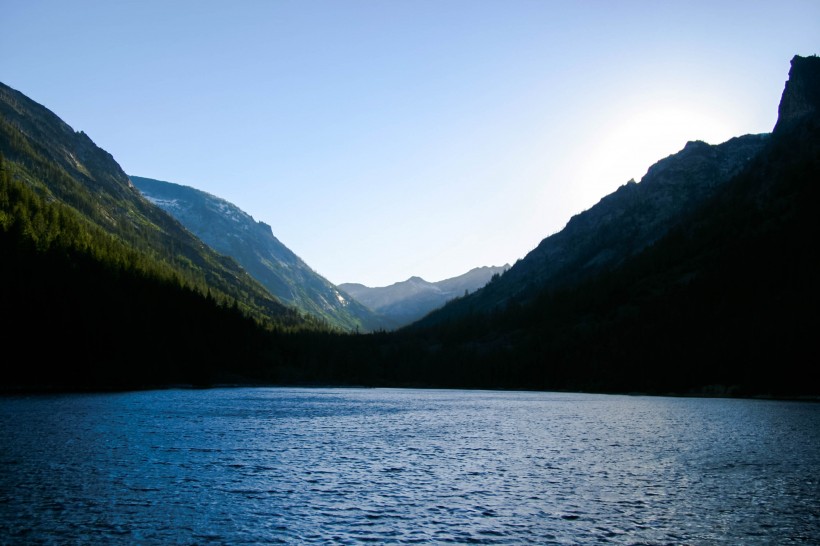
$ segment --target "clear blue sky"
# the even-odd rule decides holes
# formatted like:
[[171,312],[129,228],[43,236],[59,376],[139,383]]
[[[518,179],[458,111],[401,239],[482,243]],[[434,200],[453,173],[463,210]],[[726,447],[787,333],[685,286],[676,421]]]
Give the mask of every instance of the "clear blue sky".
[[820,54],[820,3],[816,0],[741,1],[405,0],[73,1],[0,0],[0,80],[44,105],[113,155],[126,173],[188,185],[222,197],[272,227],[274,234],[314,269],[334,283],[355,282],[381,287],[417,274],[432,282],[461,274],[475,266],[514,263],[569,220],[632,178],[639,180],[653,162],[680,150],[689,139],[718,143],[742,134],[770,132],[793,55]]

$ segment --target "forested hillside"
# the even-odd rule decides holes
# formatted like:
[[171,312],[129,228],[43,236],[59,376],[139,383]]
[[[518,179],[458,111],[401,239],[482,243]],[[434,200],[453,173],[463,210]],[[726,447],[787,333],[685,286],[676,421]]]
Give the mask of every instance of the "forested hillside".
[[262,332],[322,328],[321,324],[278,302],[231,259],[215,253],[160,209],[143,199],[110,155],[96,146],[85,134],[75,132],[52,113],[11,88],[1,86],[0,93],[0,251],[3,259],[1,302],[5,317],[4,337],[18,349],[4,370],[3,385],[36,383],[88,387],[196,380],[207,377],[210,369],[238,359],[239,368],[258,358],[249,339]]

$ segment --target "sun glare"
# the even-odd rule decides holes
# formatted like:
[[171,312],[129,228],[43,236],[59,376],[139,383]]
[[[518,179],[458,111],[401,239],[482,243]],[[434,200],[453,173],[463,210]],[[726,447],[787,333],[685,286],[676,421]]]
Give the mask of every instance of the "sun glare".
[[583,207],[587,208],[631,179],[639,182],[650,166],[662,159],[681,150],[688,141],[701,140],[711,144],[721,143],[734,136],[731,126],[720,113],[708,112],[696,108],[665,105],[658,105],[637,109],[602,126],[596,137],[591,139],[591,145],[587,159],[580,167],[577,173],[575,199],[583,203]]

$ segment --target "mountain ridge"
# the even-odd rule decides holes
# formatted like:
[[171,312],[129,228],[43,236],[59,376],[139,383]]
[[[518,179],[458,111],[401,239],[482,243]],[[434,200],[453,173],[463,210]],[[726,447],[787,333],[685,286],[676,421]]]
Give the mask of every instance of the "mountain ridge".
[[770,133],[732,137],[719,145],[711,145],[701,141],[690,141],[678,152],[658,161],[650,167],[640,182],[629,181],[588,209],[571,217],[563,229],[545,238],[531,251],[519,260],[493,284],[424,317],[431,323],[479,310],[485,312],[517,302],[524,303],[535,287],[551,283],[554,287],[575,283],[590,275],[615,267],[626,258],[653,244],[690,210],[695,208],[735,175],[766,145]]
[[375,311],[394,320],[400,327],[409,324],[440,307],[449,301],[481,288],[495,276],[501,274],[509,268],[509,263],[502,266],[482,266],[474,268],[461,275],[435,282],[430,282],[418,276],[412,276],[404,281],[400,281],[384,287],[370,287],[357,283],[344,283],[338,286],[349,293],[355,298]]
[[266,346],[273,332],[320,331],[326,326],[281,303],[231,258],[213,251],[168,214],[142,197],[112,155],[98,147],[85,132],[75,131],[49,109],[0,82],[0,256],[0,306],[10,319],[4,322],[3,334],[12,344],[13,353],[0,378],[2,388],[27,388],[83,390],[144,388],[172,383],[208,384],[215,373],[227,369],[258,374],[264,360],[271,366],[277,356]]
[[[820,232],[816,211],[820,176],[820,57],[793,57],[783,98],[788,102],[790,90],[798,90],[801,99],[815,97],[796,119],[779,120],[759,151],[700,200],[671,217],[663,235],[619,262],[577,278],[548,277],[541,284],[533,275],[524,298],[507,290],[495,292],[498,282],[453,303],[399,333],[409,339],[425,339],[426,351],[413,355],[413,362],[424,362],[427,375],[437,384],[602,392],[722,396],[807,397],[817,400],[820,384],[817,379],[814,336],[818,298],[815,274],[820,252],[814,242]],[[412,375],[405,364],[398,366],[405,378]],[[399,344],[392,358],[400,359],[403,349]],[[614,210],[603,206],[598,212]],[[509,277],[515,266],[501,280]]]
[[131,175],[130,180],[146,198],[173,216],[195,235],[217,251],[232,257],[275,296],[285,303],[315,316],[344,331],[370,331],[394,327],[392,322],[363,306],[315,271],[298,256],[274,236],[271,226],[254,218],[226,200],[195,188],[165,181]]
[[0,149],[11,166],[15,167],[16,176],[38,190],[65,204],[114,237],[135,246],[151,260],[158,260],[171,269],[177,269],[194,284],[207,284],[209,289],[235,299],[259,317],[288,317],[288,321],[301,322],[297,314],[274,298],[233,260],[215,252],[194,236],[172,217],[145,199],[110,153],[100,148],[83,131],[75,131],[52,111],[0,82],[0,133],[3,137]]

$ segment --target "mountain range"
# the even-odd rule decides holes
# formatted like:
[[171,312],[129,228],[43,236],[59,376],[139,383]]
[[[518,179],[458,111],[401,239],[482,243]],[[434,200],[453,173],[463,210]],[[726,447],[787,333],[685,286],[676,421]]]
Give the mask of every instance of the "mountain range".
[[130,180],[147,199],[171,215],[196,236],[216,251],[234,259],[280,301],[326,322],[331,326],[347,332],[367,332],[395,329],[409,324],[457,297],[482,287],[496,274],[502,273],[509,265],[502,267],[487,266],[474,268],[463,275],[437,282],[429,282],[417,277],[385,287],[371,288],[354,282],[336,286],[316,272],[290,249],[275,237],[269,225],[254,218],[226,200],[188,186],[131,175]]
[[483,287],[495,277],[505,272],[511,266],[507,264],[503,266],[489,266],[477,267],[459,276],[435,282],[430,282],[416,276],[384,287],[369,287],[356,283],[344,283],[338,287],[373,310],[390,319],[398,326],[405,326],[420,319],[432,311],[441,307],[448,302]]
[[[717,145],[696,141],[652,166],[640,182],[631,181],[575,217],[512,266],[492,272],[482,288],[457,294],[415,278],[395,285],[392,293],[430,293],[430,284],[449,298],[448,303],[393,331],[377,330],[362,336],[343,332],[330,319],[364,325],[361,316],[318,315],[352,308],[295,303],[300,296],[314,293],[330,304],[346,294],[389,310],[387,291],[352,285],[328,287],[302,270],[286,279],[302,289],[291,291],[292,304],[286,304],[219,245],[240,256],[277,243],[268,226],[251,220],[217,199],[193,193],[186,198],[222,208],[222,217],[212,219],[215,234],[204,226],[199,235],[154,203],[170,208],[171,198],[146,199],[109,154],[23,94],[0,83],[0,251],[5,264],[0,273],[0,302],[7,318],[3,332],[16,359],[7,359],[0,386],[9,388],[139,388],[180,383],[207,385],[221,382],[528,389],[745,396],[818,396],[816,330],[818,248],[817,183],[820,178],[820,58],[794,56],[778,109],[778,120],[771,133],[739,136]],[[246,221],[238,231],[219,231],[230,218]],[[300,259],[280,253],[281,261],[295,270]],[[254,256],[258,262],[275,262],[271,252]]]

